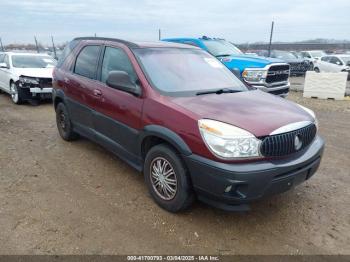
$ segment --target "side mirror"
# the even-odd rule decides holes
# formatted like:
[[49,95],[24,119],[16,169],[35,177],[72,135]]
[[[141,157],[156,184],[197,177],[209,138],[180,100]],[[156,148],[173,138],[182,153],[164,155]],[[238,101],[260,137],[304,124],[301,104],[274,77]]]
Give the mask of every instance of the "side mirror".
[[5,63],[0,63],[0,68],[4,68],[8,69],[10,67]]
[[141,88],[137,85],[132,82],[130,77],[128,73],[124,71],[111,71],[108,76],[106,82],[107,85],[111,87],[116,89],[121,90],[134,95],[139,96],[141,95]]

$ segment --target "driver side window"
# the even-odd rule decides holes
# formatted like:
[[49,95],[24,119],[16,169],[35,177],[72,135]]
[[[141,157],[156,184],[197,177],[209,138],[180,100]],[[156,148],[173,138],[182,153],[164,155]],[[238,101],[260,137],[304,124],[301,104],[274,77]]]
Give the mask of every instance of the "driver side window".
[[114,71],[124,71],[128,73],[132,82],[136,84],[137,76],[129,59],[127,55],[124,51],[119,48],[106,47],[103,60],[102,66],[101,77],[101,81],[105,84],[109,74],[109,72]]

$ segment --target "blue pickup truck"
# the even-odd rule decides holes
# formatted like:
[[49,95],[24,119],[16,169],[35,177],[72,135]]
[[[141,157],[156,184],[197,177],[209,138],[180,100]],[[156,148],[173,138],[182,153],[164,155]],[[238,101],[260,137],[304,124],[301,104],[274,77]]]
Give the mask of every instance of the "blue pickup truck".
[[288,95],[290,86],[289,79],[290,65],[281,60],[269,58],[264,58],[256,56],[250,56],[246,55],[235,46],[233,44],[222,39],[216,38],[203,37],[201,38],[173,38],[161,39],[164,41],[180,43],[196,46],[207,51],[218,59],[235,74],[249,85],[266,92],[284,97]]

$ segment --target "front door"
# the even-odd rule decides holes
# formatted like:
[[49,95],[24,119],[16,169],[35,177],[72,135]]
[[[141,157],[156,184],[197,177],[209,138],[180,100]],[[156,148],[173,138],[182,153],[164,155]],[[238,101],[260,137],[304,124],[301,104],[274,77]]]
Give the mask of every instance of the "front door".
[[117,89],[112,88],[106,85],[106,82],[109,72],[114,71],[126,71],[134,84],[139,84],[138,77],[126,52],[121,48],[106,46],[104,51],[103,58],[101,62],[100,71],[99,82],[94,91],[97,96],[99,96],[99,102],[94,119],[94,128],[100,135],[102,139],[107,139],[111,140],[124,151],[130,152],[136,154],[137,152],[137,139],[140,127],[142,109],[143,101],[142,97],[136,97],[136,96]]

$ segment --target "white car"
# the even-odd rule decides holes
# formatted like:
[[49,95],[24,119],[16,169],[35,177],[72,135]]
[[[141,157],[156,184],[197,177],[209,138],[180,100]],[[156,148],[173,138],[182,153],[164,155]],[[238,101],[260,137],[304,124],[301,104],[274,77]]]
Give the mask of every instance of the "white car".
[[319,60],[316,63],[314,67],[314,71],[319,72],[350,72],[350,55],[344,54],[342,55],[328,55],[323,57]]
[[300,55],[301,58],[305,58],[304,59],[309,61],[310,65],[310,67],[311,71],[314,67],[314,64],[322,57],[328,55],[322,50],[312,50],[308,51],[301,51],[299,55]]
[[50,98],[52,93],[52,72],[57,62],[50,56],[45,54],[27,53],[3,52],[5,53],[0,53],[0,90],[10,94],[13,102],[17,104],[27,100],[33,101],[37,101],[41,98]]

